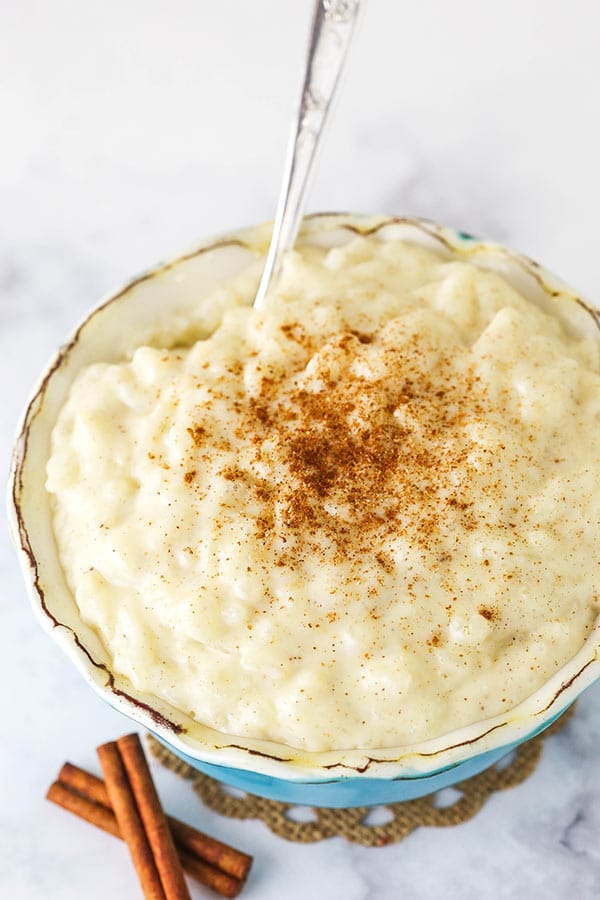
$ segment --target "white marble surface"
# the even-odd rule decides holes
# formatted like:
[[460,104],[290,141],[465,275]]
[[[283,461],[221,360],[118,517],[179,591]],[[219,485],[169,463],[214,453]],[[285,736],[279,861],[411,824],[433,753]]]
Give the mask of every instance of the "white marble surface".
[[[309,2],[176,0],[110,0],[93,4],[67,0],[0,0],[0,355],[1,377],[0,440],[5,469],[17,416],[41,366],[75,320],[105,292],[126,277],[210,233],[270,217],[275,201],[291,102],[295,96],[309,11]],[[526,0],[396,3],[370,0],[351,56],[348,75],[312,195],[312,208],[421,214],[502,241],[540,259],[588,296],[600,300],[597,211],[600,195],[600,128],[597,115],[600,56],[597,51],[598,12],[588,0],[540,2]],[[575,720],[546,746],[540,767],[525,785],[495,797],[471,823],[445,831],[420,830],[402,844],[372,851],[336,840],[312,846],[286,844],[255,822],[231,822],[206,811],[176,777],[156,772],[170,810],[255,853],[257,863],[245,893],[247,900],[284,898],[451,900],[513,898],[591,898],[600,896],[600,689],[596,686],[581,700]],[[44,791],[65,757],[95,769],[93,746],[126,730],[127,722],[98,701],[32,617],[5,528],[0,549],[0,896],[13,900],[129,898],[138,894],[124,847],[43,801]]]

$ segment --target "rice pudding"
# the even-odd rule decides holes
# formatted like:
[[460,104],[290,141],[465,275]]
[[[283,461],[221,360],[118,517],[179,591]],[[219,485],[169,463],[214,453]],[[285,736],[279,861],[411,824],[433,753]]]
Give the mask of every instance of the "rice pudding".
[[582,647],[598,613],[600,490],[600,342],[576,336],[559,317],[527,300],[498,275],[406,242],[362,237],[330,250],[305,247],[289,256],[281,279],[261,310],[251,309],[260,264],[221,287],[214,301],[224,312],[212,335],[182,346],[141,347],[119,364],[93,364],[78,375],[53,431],[46,486],[53,498],[54,530],[63,568],[84,620],[99,634],[118,672],[140,690],[164,699],[193,718],[222,732],[284,743],[306,751],[406,746],[509,710],[541,686]]

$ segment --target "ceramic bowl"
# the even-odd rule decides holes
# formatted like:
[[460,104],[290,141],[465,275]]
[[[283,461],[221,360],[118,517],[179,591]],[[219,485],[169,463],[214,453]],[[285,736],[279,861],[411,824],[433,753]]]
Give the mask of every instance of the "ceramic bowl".
[[[172,261],[157,266],[108,297],[88,315],[45,369],[25,412],[15,445],[9,499],[11,526],[35,614],[97,694],[134,721],[147,728],[190,765],[240,789],[291,803],[321,806],[361,806],[416,798],[460,781],[493,764],[515,746],[537,734],[553,722],[600,673],[598,657],[600,630],[598,623],[578,654],[530,697],[509,712],[420,744],[394,748],[308,753],[277,744],[219,733],[195,721],[157,698],[137,692],[127,680],[111,670],[110,659],[97,634],[84,623],[64,578],[53,536],[49,498],[44,485],[51,430],[77,372],[93,362],[122,360],[137,346],[158,341],[172,345],[188,336],[191,318],[196,336],[208,335],[218,324],[223,309],[207,297],[227,278],[256,263],[267,248],[270,226],[259,226],[210,240]],[[578,331],[598,338],[599,313],[536,263],[506,249],[423,220],[336,214],[306,218],[298,241],[329,246],[339,245],[357,234],[373,234],[378,240],[403,239],[433,248],[448,258],[467,259],[484,269],[497,271],[535,302],[552,309]]]

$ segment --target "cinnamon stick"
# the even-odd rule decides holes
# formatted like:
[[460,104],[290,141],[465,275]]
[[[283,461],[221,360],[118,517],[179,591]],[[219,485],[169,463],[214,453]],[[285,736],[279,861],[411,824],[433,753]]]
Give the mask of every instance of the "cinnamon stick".
[[111,805],[107,789],[103,780],[97,776],[69,762],[65,762],[58,775],[57,781],[70,787],[74,790],[87,798],[105,806],[110,807]]
[[252,857],[228,845],[206,835],[180,820],[171,817],[167,817],[176,846],[202,860],[219,869],[238,880],[244,881],[247,877],[252,864]]
[[[117,746],[131,787],[167,900],[192,900],[184,878],[182,868],[166,818],[152,778],[138,733],[133,733],[118,739]],[[113,808],[119,820],[117,811],[113,803]],[[110,797],[110,785],[107,785]]]
[[[176,846],[180,851],[184,850],[239,880],[244,881],[247,877],[252,864],[252,857],[203,833],[178,819],[167,815],[167,819]],[[77,792],[99,804],[110,807],[110,801],[104,782],[100,778],[66,761],[58,776],[58,781],[73,788]]]
[[167,900],[161,880],[127,774],[120,752],[115,742],[111,742],[96,748],[105,778],[105,782],[112,808],[121,833],[128,846],[146,900]]
[[[91,799],[73,788],[70,784],[57,781],[52,784],[47,793],[47,799],[116,837],[123,839],[114,813],[110,807]],[[243,882],[212,866],[182,848],[178,848],[179,857],[184,868],[190,876],[227,898],[236,898],[243,886]],[[109,801],[104,782],[94,776],[90,777],[99,783],[108,803]]]
[[178,849],[179,857],[183,866],[190,875],[198,881],[208,886],[226,898],[235,898],[240,892],[245,882],[235,878],[223,871],[207,863],[203,860],[183,849]]
[[112,809],[91,800],[74,792],[69,786],[57,781],[51,785],[46,795],[47,799],[116,837],[122,838],[121,832]]

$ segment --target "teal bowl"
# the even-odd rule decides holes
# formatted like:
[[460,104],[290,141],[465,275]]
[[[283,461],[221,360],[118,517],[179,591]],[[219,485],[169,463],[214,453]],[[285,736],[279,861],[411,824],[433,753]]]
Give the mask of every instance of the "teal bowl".
[[461,762],[424,774],[406,772],[404,776],[391,779],[382,778],[342,776],[333,779],[297,781],[274,777],[249,770],[205,763],[176,749],[166,740],[155,734],[161,744],[193,768],[226,785],[251,794],[295,805],[335,808],[363,807],[412,800],[428,795],[466,780],[495,764],[522,743],[534,737],[559,718],[565,712],[564,708],[543,725],[521,740],[505,746],[469,757]]
[[[60,564],[52,530],[52,513],[44,482],[50,434],[73,381],[80,369],[93,363],[122,361],[137,346],[158,340],[171,346],[184,341],[189,320],[211,333],[223,312],[209,299],[220,284],[252,265],[258,273],[270,238],[270,225],[237,231],[206,242],[174,260],[160,265],[115,292],[93,309],[45,369],[25,410],[15,445],[9,491],[10,524],[33,609],[42,625],[66,653],[95,692],[126,716],[154,733],[167,747],[193,767],[236,788],[286,802],[328,807],[362,806],[413,799],[460,782],[497,762],[509,751],[549,726],[599,674],[600,627],[597,622],[581,650],[536,692],[508,712],[416,745],[310,753],[277,744],[217,732],[153,696],[141,693],[129,681],[111,669],[111,659],[98,634],[83,621]],[[597,340],[600,323],[598,311],[538,264],[505,248],[423,220],[413,218],[332,214],[306,218],[298,242],[333,247],[361,233],[382,241],[402,239],[435,249],[448,259],[468,259],[476,266],[498,272],[529,298],[568,320],[570,327]]]

